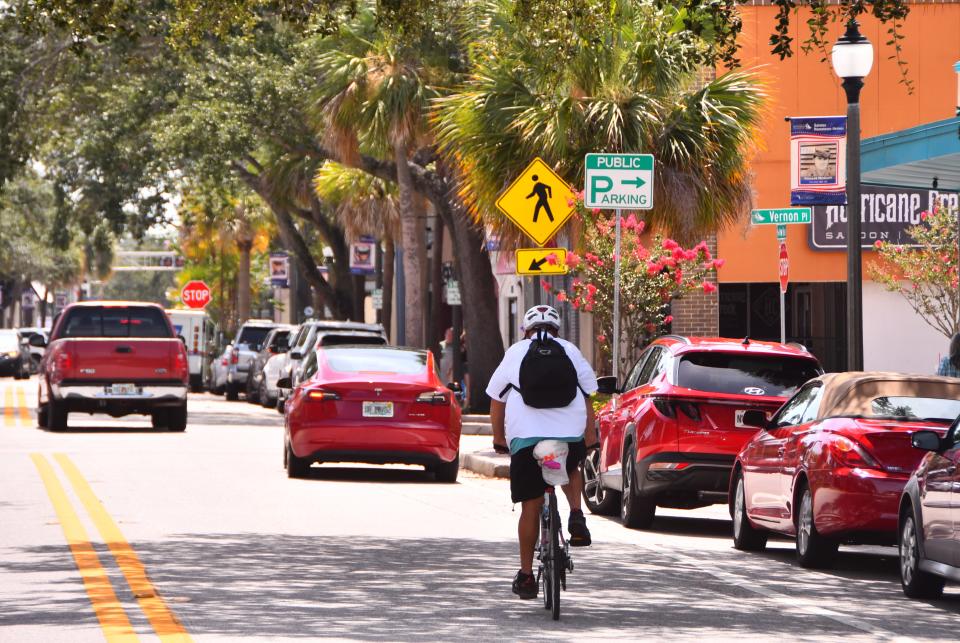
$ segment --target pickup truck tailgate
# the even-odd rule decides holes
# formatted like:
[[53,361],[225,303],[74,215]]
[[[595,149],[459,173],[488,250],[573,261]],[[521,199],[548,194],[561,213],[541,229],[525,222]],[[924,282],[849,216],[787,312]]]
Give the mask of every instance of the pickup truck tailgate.
[[178,379],[175,366],[175,357],[180,349],[180,339],[166,338],[133,338],[127,339],[105,338],[77,338],[63,340],[67,345],[62,347],[70,353],[69,369],[62,374],[64,379],[121,382],[135,382],[149,380],[163,380]]

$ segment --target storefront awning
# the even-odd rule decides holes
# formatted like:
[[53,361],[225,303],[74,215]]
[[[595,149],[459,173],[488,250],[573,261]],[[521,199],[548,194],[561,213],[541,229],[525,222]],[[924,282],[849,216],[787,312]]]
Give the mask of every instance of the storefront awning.
[[862,178],[865,183],[872,183],[929,189],[933,186],[934,177],[938,182],[938,188],[944,190],[960,190],[960,118],[952,118],[866,139],[862,142],[861,153]]

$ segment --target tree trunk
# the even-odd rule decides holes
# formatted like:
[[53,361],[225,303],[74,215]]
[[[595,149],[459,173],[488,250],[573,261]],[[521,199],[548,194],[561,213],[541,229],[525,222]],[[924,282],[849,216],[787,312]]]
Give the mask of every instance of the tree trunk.
[[458,278],[460,282],[464,328],[466,332],[467,367],[470,379],[469,390],[470,408],[477,412],[489,412],[489,402],[485,390],[491,376],[503,357],[504,349],[498,322],[497,296],[494,277],[489,255],[485,249],[483,229],[471,221],[456,194],[455,187],[448,191],[448,201],[442,210],[447,224],[451,227]]
[[404,275],[405,293],[404,310],[405,336],[402,340],[403,345],[413,347],[422,347],[424,339],[423,296],[421,285],[422,279],[419,248],[422,235],[423,224],[416,207],[417,199],[413,189],[412,179],[404,146],[400,143],[393,145],[397,166],[401,236],[400,242],[401,262]]
[[443,247],[444,243],[444,225],[442,216],[436,216],[433,229],[433,240],[432,249],[433,257],[430,268],[432,286],[430,300],[431,304],[428,316],[428,328],[429,332],[428,347],[435,351],[437,360],[439,360],[439,342],[443,337],[445,329],[441,315],[443,281],[442,280]]
[[387,337],[390,338],[391,334],[393,307],[394,280],[395,252],[395,245],[392,237],[388,233],[384,238],[383,279],[383,291],[382,318]]
[[242,325],[246,320],[250,318],[251,298],[250,278],[251,262],[252,241],[242,240],[237,242],[239,252],[237,282],[237,302],[238,324]]

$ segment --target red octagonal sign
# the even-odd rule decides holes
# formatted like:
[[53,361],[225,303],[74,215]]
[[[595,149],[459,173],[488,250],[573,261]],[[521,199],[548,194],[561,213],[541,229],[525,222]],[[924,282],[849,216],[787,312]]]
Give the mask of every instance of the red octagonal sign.
[[181,300],[188,308],[197,309],[202,309],[211,302],[211,290],[203,281],[197,280],[192,280],[184,285],[181,292]]
[[781,243],[779,249],[779,275],[781,291],[786,294],[789,278],[789,263],[786,243]]

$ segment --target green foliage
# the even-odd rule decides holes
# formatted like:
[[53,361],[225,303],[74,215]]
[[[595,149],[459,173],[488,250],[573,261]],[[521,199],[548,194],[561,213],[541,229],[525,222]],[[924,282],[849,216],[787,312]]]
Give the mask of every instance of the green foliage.
[[879,260],[868,265],[868,274],[889,291],[899,293],[926,323],[948,338],[960,331],[960,290],[958,286],[958,255],[957,210],[939,205],[931,212],[922,212],[922,224],[910,227],[907,232],[917,245],[916,247],[879,241],[875,245]]

